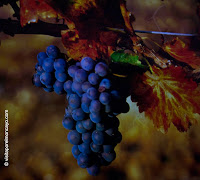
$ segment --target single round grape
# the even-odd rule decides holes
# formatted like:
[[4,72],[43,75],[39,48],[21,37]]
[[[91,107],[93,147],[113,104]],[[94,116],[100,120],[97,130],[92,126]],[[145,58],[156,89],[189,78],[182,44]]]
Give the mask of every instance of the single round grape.
[[49,72],[53,72],[54,70],[54,65],[53,67],[54,61],[52,58],[47,58],[43,60],[42,69],[43,67],[44,71]]
[[87,81],[86,81],[82,84],[82,88],[83,92],[87,92],[87,90],[91,87],[93,86]]
[[100,131],[94,130],[96,131],[93,131],[92,135],[92,139],[95,144],[99,145],[103,145],[104,141],[104,133]]
[[87,168],[88,173],[92,176],[97,176],[99,174],[100,170],[100,166],[95,164],[95,165],[90,166],[92,167]]
[[82,94],[81,102],[86,104],[90,104],[91,100],[90,98],[89,100],[87,93],[83,93],[85,94]]
[[100,145],[98,145],[93,142],[91,142],[90,147],[93,152],[98,153],[102,151],[102,146]]
[[72,111],[72,116],[75,121],[79,121],[84,119],[85,115],[84,111],[80,108],[76,109]]
[[65,82],[67,79],[67,74],[63,72],[55,71],[55,76],[57,80],[61,82]]
[[92,87],[87,90],[87,95],[89,99],[94,100],[98,98],[98,92],[96,88]]
[[111,87],[111,81],[109,79],[106,78],[102,79],[102,80],[99,85],[100,87],[104,87],[106,89],[110,89]]
[[83,126],[81,121],[78,121],[76,124],[76,129],[79,133],[83,134],[81,133],[86,133],[87,131]]
[[99,113],[90,113],[90,117],[91,121],[95,123],[99,123],[101,121],[101,117]]
[[107,153],[115,151],[114,150],[114,145],[103,145],[103,152]]
[[106,105],[110,103],[111,99],[111,98],[110,94],[106,92],[102,92],[99,97],[99,101],[103,104]]
[[87,79],[87,72],[86,71],[82,69],[78,69],[75,73],[75,80],[80,83],[82,83],[86,81]]
[[89,104],[85,103],[82,103],[81,106],[82,109],[85,113],[89,113],[90,112],[89,108]]
[[81,102],[80,97],[76,94],[71,94],[69,97],[69,98],[68,102],[70,106],[74,109],[78,108],[80,106]]
[[98,74],[94,73],[90,73],[92,74],[89,74],[88,79],[89,83],[91,83],[93,85],[97,85],[99,81],[100,78]]
[[73,130],[69,132],[67,137],[70,143],[74,145],[76,145],[80,144],[81,140],[81,135],[77,132],[79,131]]
[[95,65],[95,61],[89,57],[84,57],[81,61],[81,66],[84,70],[89,71],[93,70]]
[[70,117],[65,117],[62,122],[64,128],[69,129],[67,130],[72,130],[75,126],[75,121]]
[[45,72],[40,75],[40,79],[41,83],[47,86],[47,85],[51,85],[53,78],[51,74],[47,72]]
[[108,74],[108,67],[105,63],[101,62],[100,61],[97,65],[96,63],[95,70],[95,71],[99,76],[104,77]]
[[78,145],[74,145],[72,148],[72,153],[75,159],[76,158],[77,159],[80,153],[81,153],[78,148]]
[[61,59],[56,59],[54,62],[54,69],[59,72],[65,72],[65,68],[67,67],[67,64],[65,60],[60,58]]
[[88,143],[84,143],[86,142],[83,143],[79,145],[78,144],[79,151],[86,154],[90,154],[91,153],[90,144]]
[[116,154],[114,150],[113,152],[105,153],[107,152],[102,153],[102,157],[108,162],[112,162],[116,157]]
[[72,82],[73,81],[69,80],[65,82],[63,86],[64,90],[69,94],[73,93],[72,92]]
[[64,93],[63,84],[65,84],[61,82],[57,80],[56,80],[53,86],[54,90],[58,95],[59,93],[59,95]]
[[40,66],[42,66],[44,59],[46,59],[48,57],[46,53],[44,52],[40,52],[39,54],[38,52],[37,59],[38,61]]
[[77,162],[78,164],[81,168],[86,168],[90,167],[91,161],[91,159],[89,155],[82,153],[78,156]]
[[46,87],[42,88],[47,92],[53,92],[53,88],[44,88]]
[[73,79],[75,76],[75,72],[79,69],[76,65],[72,65],[68,68],[68,72],[69,76],[71,76]]
[[43,86],[40,80],[40,75],[38,74],[34,74],[32,78],[32,80],[33,84],[37,87],[42,87]]
[[46,53],[50,58],[54,58],[55,59],[58,55],[59,51],[57,47],[53,45],[51,45],[46,48]]
[[[86,143],[90,143],[92,140],[92,136],[91,132],[85,132],[87,133],[83,133],[82,136],[82,141]],[[82,124],[83,124],[83,123],[82,122]]]
[[96,113],[100,112],[101,108],[101,103],[97,100],[92,100],[90,104],[90,105],[89,109],[91,113]]
[[94,127],[94,123],[89,119],[85,120],[83,120],[82,123],[83,127],[88,130],[90,130]]
[[82,88],[82,84],[76,81],[73,81],[72,86],[72,91],[76,93],[81,97],[82,93],[83,93]]

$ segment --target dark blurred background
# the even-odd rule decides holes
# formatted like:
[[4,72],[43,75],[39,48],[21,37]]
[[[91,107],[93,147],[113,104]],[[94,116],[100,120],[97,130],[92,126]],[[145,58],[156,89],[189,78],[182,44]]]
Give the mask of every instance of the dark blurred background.
[[[58,180],[62,179],[73,180],[88,180],[92,179],[103,180],[168,180],[200,180],[200,128],[199,124],[191,127],[187,133],[179,133],[172,124],[167,134],[164,134],[154,128],[152,122],[144,117],[144,113],[140,114],[135,104],[130,102],[130,97],[126,100],[130,103],[131,109],[129,113],[119,115],[120,121],[120,130],[123,136],[122,142],[116,147],[117,157],[115,161],[108,167],[103,167],[99,176],[95,177],[89,176],[86,170],[79,168],[76,161],[71,154],[72,145],[67,141],[67,133],[69,132],[62,127],[62,121],[66,104],[65,96],[60,96],[54,93],[48,93],[43,90],[32,85],[32,76],[34,73],[34,67],[36,63],[36,57],[38,53],[45,50],[46,46],[53,44],[59,47],[63,53],[65,52],[60,39],[49,36],[39,35],[17,35],[11,37],[1,33],[0,36],[1,43],[0,50],[0,150],[0,179],[5,180],[11,179],[22,180]],[[133,24],[135,29],[179,32],[186,33],[196,33],[199,27],[199,21],[196,15],[196,0],[184,0],[180,1],[166,0],[162,1],[158,0],[128,0],[128,9],[134,13],[136,20]],[[7,168],[2,165],[4,161],[4,112],[6,108],[9,112],[9,161],[10,165]],[[4,6],[0,11],[0,18],[7,18],[12,16],[13,12],[9,6]],[[138,34],[144,37],[149,37],[158,43],[161,43],[161,35],[156,35]],[[149,40],[145,40],[146,44],[151,48],[158,50],[157,46]],[[172,39],[165,35],[164,40],[166,41]]]

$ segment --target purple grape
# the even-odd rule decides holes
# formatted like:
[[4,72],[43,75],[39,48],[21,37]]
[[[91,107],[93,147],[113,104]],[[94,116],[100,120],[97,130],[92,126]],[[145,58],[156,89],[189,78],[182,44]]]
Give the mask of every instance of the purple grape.
[[74,145],[76,145],[80,144],[81,140],[81,135],[75,130],[73,130],[69,132],[67,137],[70,143]]
[[43,60],[42,69],[43,67],[44,71],[49,72],[53,72],[54,70],[53,63],[54,65],[54,59],[50,58],[47,58]]
[[91,159],[89,155],[82,153],[78,156],[77,162],[78,164],[81,168],[86,168],[90,167],[91,161]]
[[104,133],[100,131],[94,130],[96,131],[93,131],[92,135],[92,139],[95,144],[99,145],[103,145],[104,141]]
[[68,117],[65,117],[62,122],[64,128],[69,129],[67,130],[72,130],[75,126],[75,122],[72,118]]
[[93,176],[97,176],[99,174],[100,170],[100,169],[99,165],[95,165],[97,164],[90,166],[92,167],[87,168],[88,173]]
[[55,59],[58,55],[59,51],[57,47],[53,45],[51,45],[46,48],[46,53],[50,58],[54,58]]
[[84,119],[85,115],[84,111],[80,108],[76,109],[72,111],[72,116],[75,121],[79,121]]
[[80,97],[76,94],[71,94],[69,97],[69,98],[68,102],[70,106],[74,109],[78,108],[80,106],[81,102]]
[[74,145],[72,148],[72,153],[75,159],[76,158],[77,159],[80,153],[81,153],[78,148],[78,145]]
[[81,133],[86,133],[87,131],[83,126],[82,121],[78,121],[76,124],[76,129],[79,133],[83,134]]
[[65,72],[65,69],[67,65],[66,61],[63,59],[56,59],[54,63],[54,69],[59,72]]
[[38,52],[37,59],[38,61],[40,66],[42,66],[44,59],[46,59],[48,57],[46,53],[44,52],[40,52],[39,54]]
[[72,82],[73,81],[69,80],[65,82],[63,86],[64,90],[69,94],[73,93],[72,92]]
[[106,92],[102,92],[99,97],[99,100],[102,104],[107,105],[110,103],[111,99],[111,98],[110,94]]
[[51,85],[53,78],[51,74],[47,72],[45,72],[40,75],[40,79],[41,83],[47,86],[47,85]]
[[101,62],[99,62],[95,67],[95,71],[99,76],[104,77],[108,74],[108,67],[105,63]]
[[75,77],[75,73],[79,68],[75,65],[73,65],[68,68],[68,72],[69,76],[71,76],[73,79]]
[[37,87],[42,87],[43,86],[40,80],[40,75],[38,74],[34,74],[32,80],[33,84]]
[[95,65],[95,61],[89,57],[84,57],[81,61],[81,66],[84,70],[89,71],[93,70]]
[[97,100],[92,100],[90,104],[90,105],[89,109],[91,113],[96,113],[100,112],[101,108],[101,103]]
[[65,82],[67,79],[67,74],[63,72],[55,71],[55,76],[57,80],[61,82]]
[[98,92],[96,88],[92,87],[87,90],[87,95],[89,99],[94,100],[98,98]]
[[77,82],[82,83],[86,81],[87,79],[87,72],[86,71],[82,69],[78,69],[75,73],[75,77],[74,77]]
[[88,80],[92,85],[97,85],[99,81],[100,78],[98,74],[94,73],[91,73],[90,75],[89,73]]

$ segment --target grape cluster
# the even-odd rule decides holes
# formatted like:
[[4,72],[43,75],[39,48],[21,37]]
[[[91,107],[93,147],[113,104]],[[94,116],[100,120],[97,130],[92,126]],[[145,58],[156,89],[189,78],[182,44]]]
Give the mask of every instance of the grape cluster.
[[36,65],[35,66],[36,73],[33,76],[32,80],[34,85],[38,87],[43,87],[43,88],[46,92],[50,92],[54,91],[58,94],[64,94],[65,92],[63,87],[64,83],[67,79],[67,74],[66,72],[68,64],[67,63],[63,57],[62,59],[62,54],[60,53],[58,48],[55,46],[51,45],[47,47],[46,52],[41,52],[37,55],[37,59],[38,61]]
[[82,168],[87,168],[88,173],[94,176],[98,174],[101,166],[107,166],[116,158],[116,154],[114,150],[115,146],[122,140],[122,136],[118,129],[119,125],[119,121],[116,116],[121,113],[125,113],[129,110],[129,106],[126,101],[126,97],[122,96],[120,92],[115,89],[119,88],[116,84],[112,82],[113,78],[108,66],[104,61],[95,61],[89,57],[85,57],[79,62],[74,61],[71,65],[61,58],[57,47],[51,45],[47,47],[46,53],[44,52],[39,53],[37,57],[38,61],[36,65],[36,73],[33,77],[33,84],[38,87],[43,87],[45,91],[50,92],[54,90],[57,94],[67,94],[66,97],[69,106],[65,109],[65,113],[63,121],[63,126],[70,131],[67,137],[70,143],[73,144],[72,153],[77,160],[78,165]]
[[65,112],[65,116],[63,120],[63,125],[66,129],[71,130],[68,135],[69,142],[74,145],[72,149],[72,154],[77,160],[78,165],[82,168],[87,168],[89,175],[97,175],[100,169],[100,166],[108,165],[116,158],[116,154],[114,150],[115,146],[121,141],[122,137],[121,133],[118,131],[119,121],[116,115],[122,112],[122,106],[128,110],[129,108],[125,98],[121,96],[119,92],[113,89],[111,79],[111,75],[109,71],[109,68],[105,62],[97,62],[88,57],[84,57],[81,62],[71,66],[68,69],[68,74],[72,79],[65,82],[64,88],[67,93],[68,106]]

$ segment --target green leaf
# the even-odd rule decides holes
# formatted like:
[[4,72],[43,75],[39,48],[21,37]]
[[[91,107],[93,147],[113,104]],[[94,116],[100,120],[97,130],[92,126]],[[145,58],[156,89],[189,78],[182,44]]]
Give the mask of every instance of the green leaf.
[[129,64],[140,67],[141,68],[147,68],[147,66],[143,65],[139,59],[139,56],[126,53],[122,50],[120,50],[115,52],[111,55],[112,61],[113,62],[121,63],[125,64]]

